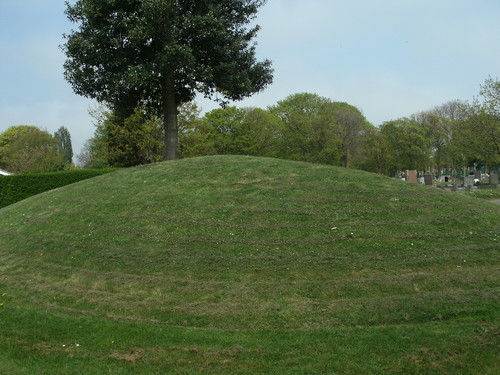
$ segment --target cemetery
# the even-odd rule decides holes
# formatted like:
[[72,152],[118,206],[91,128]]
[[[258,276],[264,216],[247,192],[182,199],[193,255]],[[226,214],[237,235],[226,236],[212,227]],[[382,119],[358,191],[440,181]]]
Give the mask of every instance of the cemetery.
[[474,174],[470,174],[464,177],[459,175],[455,176],[443,175],[437,178],[431,174],[424,174],[419,178],[417,170],[406,170],[404,180],[410,182],[434,187],[451,191],[464,190],[500,188],[499,177],[499,171],[494,171],[489,174],[484,174],[479,171],[475,171]]

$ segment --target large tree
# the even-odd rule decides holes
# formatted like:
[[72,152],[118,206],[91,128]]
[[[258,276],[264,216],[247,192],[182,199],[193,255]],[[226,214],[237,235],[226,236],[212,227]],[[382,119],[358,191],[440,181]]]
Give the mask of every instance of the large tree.
[[381,146],[383,147],[387,156],[386,173],[391,175],[395,175],[399,172],[410,169],[425,171],[429,164],[429,152],[423,128],[418,123],[416,120],[408,118],[403,118],[386,122],[380,126],[380,134],[382,138]]
[[269,107],[270,113],[274,115],[282,121],[282,140],[279,152],[279,157],[288,159],[329,164],[336,164],[338,151],[338,139],[334,133],[334,126],[329,118],[325,121],[323,117],[324,111],[327,104],[332,103],[329,99],[312,93],[298,93],[289,96],[283,100],[279,101],[276,105]]
[[452,156],[452,121],[448,118],[438,115],[432,111],[418,113],[413,116],[415,121],[422,127],[425,140],[433,159],[434,166],[440,176],[444,167],[448,167],[453,165]]
[[341,155],[342,166],[346,168],[351,167],[352,160],[359,156],[361,152],[362,136],[371,126],[366,120],[364,116],[356,107],[344,102],[333,102],[327,104],[324,109],[324,117],[325,121],[330,121],[339,140],[339,144]]
[[481,86],[480,95],[483,99],[483,105],[485,112],[493,116],[499,117],[500,117],[500,81],[496,78],[489,77]]
[[124,119],[117,118],[120,117],[110,112],[105,112],[98,117],[102,119],[96,124],[95,139],[95,146],[100,145],[103,149],[100,153],[104,156],[109,165],[115,167],[127,167],[160,161],[162,157],[163,139],[163,133],[160,120],[154,116],[150,118],[144,113],[137,109],[132,114]]
[[177,111],[178,106],[193,99],[197,91],[208,97],[223,102],[230,100],[240,100],[264,89],[272,80],[271,62],[267,60],[258,63],[255,56],[255,45],[252,41],[259,30],[258,26],[248,27],[265,0],[78,0],[72,4],[67,3],[66,13],[70,21],[77,23],[79,29],[66,36],[64,48],[67,58],[65,65],[65,76],[77,94],[95,99],[110,106],[115,113],[123,113],[123,118],[128,117],[138,105],[154,109],[163,118],[165,133],[165,159],[175,159],[178,155],[178,134]]
[[72,163],[73,153],[71,138],[71,135],[66,127],[62,126],[54,133],[54,137],[58,140],[60,152],[62,153],[65,164],[69,165]]
[[37,173],[57,171],[64,169],[63,155],[60,151],[58,141],[54,136],[45,131],[33,126],[15,126],[8,129],[0,135],[0,167],[17,174],[28,173]]
[[453,125],[453,142],[455,153],[461,156],[464,168],[470,166],[474,163],[488,166],[500,164],[500,80],[489,77],[481,86],[480,96],[475,98],[471,103],[461,103],[460,108],[460,115]]

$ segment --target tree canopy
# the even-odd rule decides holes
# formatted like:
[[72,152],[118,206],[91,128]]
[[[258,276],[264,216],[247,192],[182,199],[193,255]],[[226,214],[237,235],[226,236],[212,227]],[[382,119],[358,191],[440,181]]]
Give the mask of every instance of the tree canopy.
[[72,162],[73,155],[73,151],[71,139],[71,135],[66,127],[62,126],[54,133],[54,137],[58,140],[60,152],[61,152],[63,156],[63,160],[65,164],[70,165]]
[[41,130],[34,126],[12,126],[0,135],[0,166],[4,169],[17,174],[22,173],[34,173],[49,172],[63,170],[65,166],[62,153],[59,148],[59,143],[57,139],[46,131]]
[[266,0],[130,0],[122,1],[100,0],[78,0],[73,4],[67,3],[66,13],[70,21],[77,23],[79,29],[66,36],[66,42],[63,48],[67,56],[65,64],[65,77],[77,94],[96,99],[109,106],[123,118],[129,117],[138,106],[155,110],[163,118],[165,133],[165,159],[173,159],[178,157],[178,134],[177,111],[178,106],[193,99],[197,91],[218,101],[240,100],[262,90],[273,81],[270,61],[257,62],[255,55],[255,45],[252,41],[259,30],[259,26],[247,27]]
[[[201,109],[192,101],[179,107],[180,157],[189,157],[219,154],[242,154],[290,159],[362,169],[394,176],[408,169],[440,175],[444,174],[471,173],[466,168],[474,165],[486,172],[497,170],[500,165],[500,122],[495,112],[499,105],[495,95],[496,81],[489,79],[481,87],[480,97],[471,103],[454,100],[429,110],[386,122],[377,128],[370,124],[359,109],[348,103],[335,101],[310,93],[293,94],[266,109],[226,107],[215,109],[202,115]],[[95,136],[85,149],[88,153],[84,155],[91,165],[125,166],[153,162],[154,158],[144,158],[144,151],[152,150],[148,155],[159,158],[163,139],[159,120],[148,116],[143,112],[136,112],[124,120],[106,111],[97,116],[98,124]]]

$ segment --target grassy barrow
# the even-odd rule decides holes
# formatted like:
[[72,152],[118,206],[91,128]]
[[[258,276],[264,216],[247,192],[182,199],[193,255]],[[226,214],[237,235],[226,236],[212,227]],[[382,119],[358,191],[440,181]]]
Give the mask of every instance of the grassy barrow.
[[262,158],[225,156],[190,159],[123,170],[38,195],[0,210],[0,373],[128,374],[185,373],[318,373],[495,374],[498,363],[500,205],[358,171],[304,163]]

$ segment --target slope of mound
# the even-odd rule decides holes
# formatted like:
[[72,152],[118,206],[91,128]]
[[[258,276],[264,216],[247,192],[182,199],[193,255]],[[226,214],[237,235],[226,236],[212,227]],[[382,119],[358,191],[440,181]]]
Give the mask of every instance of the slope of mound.
[[[161,327],[254,332],[300,332],[305,329],[331,330],[355,327],[415,326],[440,324],[456,332],[477,323],[490,327],[498,323],[498,266],[500,243],[500,207],[490,203],[359,171],[304,163],[263,158],[226,156],[190,159],[123,170],[41,194],[0,210],[0,250],[1,264],[0,291],[11,297],[2,310],[39,312],[63,319],[85,318],[146,326],[154,323]],[[489,352],[476,343],[479,351]]]

